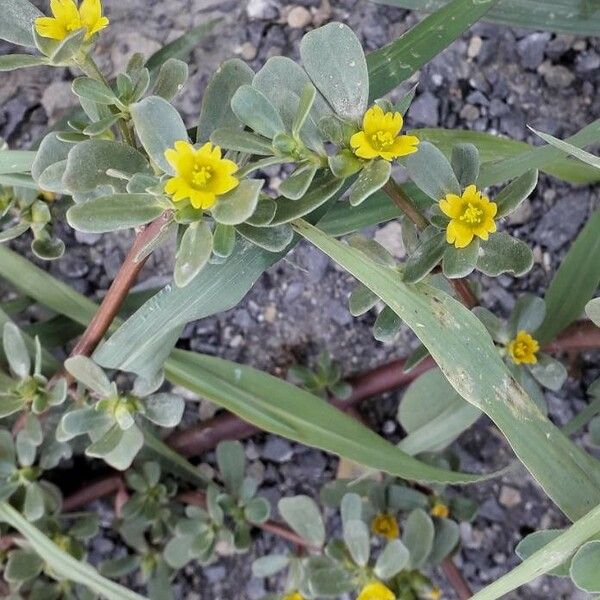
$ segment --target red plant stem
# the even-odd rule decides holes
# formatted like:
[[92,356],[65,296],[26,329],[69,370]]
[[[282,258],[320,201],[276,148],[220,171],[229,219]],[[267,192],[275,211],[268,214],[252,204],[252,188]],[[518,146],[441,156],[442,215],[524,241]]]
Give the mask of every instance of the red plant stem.
[[158,218],[143,229],[137,234],[133,244],[103,300],[99,308],[72,351],[71,356],[81,355],[90,356],[98,345],[109,328],[136,280],[148,257],[137,260],[138,256],[143,249],[160,231],[169,221],[171,217],[170,211],[166,211]]
[[583,320],[574,323],[561,332],[555,339],[544,346],[544,350],[551,352],[586,351],[600,348],[600,329],[592,322],[588,320]]
[[454,589],[460,600],[468,600],[473,595],[469,585],[451,557],[447,556],[442,562],[440,566],[448,581]]
[[86,485],[76,492],[65,498],[62,505],[62,512],[71,512],[87,505],[93,501],[117,493],[123,486],[123,479],[121,475],[115,474]]

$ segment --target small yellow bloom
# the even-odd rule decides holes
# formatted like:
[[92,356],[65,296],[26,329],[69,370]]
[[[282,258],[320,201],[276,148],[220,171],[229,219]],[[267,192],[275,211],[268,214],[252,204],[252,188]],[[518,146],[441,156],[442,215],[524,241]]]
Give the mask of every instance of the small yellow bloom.
[[35,21],[35,29],[40,36],[61,41],[67,37],[71,32],[84,28],[86,31],[85,40],[89,40],[93,35],[106,27],[109,23],[108,18],[102,16],[102,9],[101,0],[82,0],[78,8],[75,0],[50,0],[50,6],[53,17],[38,17]]
[[509,356],[515,364],[537,364],[537,359],[536,354],[539,350],[540,347],[538,341],[533,338],[530,334],[522,330],[517,333],[515,338],[509,342],[506,348]]
[[383,536],[390,540],[399,537],[399,529],[397,521],[391,514],[379,514],[372,520],[371,529],[372,533]]
[[442,594],[440,589],[438,586],[434,586],[431,590],[427,596],[427,600],[439,600],[442,598]]
[[396,598],[394,593],[381,582],[375,581],[365,585],[356,600],[395,600]]
[[41,199],[48,203],[51,203],[55,201],[57,196],[56,193],[44,190],[39,190],[39,195]]
[[479,191],[475,185],[469,185],[460,197],[454,194],[447,194],[439,203],[441,211],[451,219],[446,231],[447,243],[454,244],[456,248],[463,248],[468,246],[476,235],[484,240],[488,240],[489,234],[496,231],[496,226],[494,218],[497,212],[497,205]]
[[305,600],[303,596],[298,592],[292,592],[284,596],[282,600]]
[[398,157],[408,155],[416,152],[419,141],[417,137],[406,135],[398,135],[403,125],[403,118],[400,112],[384,112],[380,106],[374,104],[365,114],[363,118],[363,129],[352,136],[350,142],[352,148],[356,156],[366,159],[372,159],[378,157],[391,161]]
[[436,517],[443,518],[447,518],[450,513],[449,507],[445,504],[441,502],[436,502],[433,506],[430,511],[431,515]]
[[239,184],[239,180],[232,176],[238,168],[234,161],[221,158],[221,150],[219,146],[213,146],[209,141],[197,150],[188,141],[176,141],[173,149],[165,150],[165,157],[176,172],[176,176],[171,178],[166,182],[165,191],[176,202],[189,198],[193,207],[197,209],[208,209],[214,205],[218,197],[234,189]]

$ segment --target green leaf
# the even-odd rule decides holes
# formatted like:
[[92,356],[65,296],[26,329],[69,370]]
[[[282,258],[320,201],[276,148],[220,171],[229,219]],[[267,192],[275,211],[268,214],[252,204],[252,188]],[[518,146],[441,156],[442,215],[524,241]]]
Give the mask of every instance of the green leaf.
[[452,553],[457,546],[460,540],[460,532],[458,524],[450,519],[438,518],[434,520],[434,527],[435,531],[432,549],[427,561],[434,566],[438,565],[448,556]]
[[[357,421],[345,415],[322,399],[284,381],[246,366],[203,355],[179,351],[174,351],[173,358],[166,362],[166,372],[170,381],[183,386],[227,409],[263,429],[342,456],[364,465],[409,479],[462,483],[480,480],[477,476],[440,469],[411,458]],[[277,398],[287,398],[284,406]]]
[[291,131],[293,136],[298,136],[300,133],[308,117],[316,98],[316,88],[310,83],[306,83],[301,94],[297,111],[293,122]]
[[56,545],[39,530],[32,525],[11,506],[5,503],[0,503],[0,519],[8,523],[25,537],[33,549],[53,571],[64,579],[81,584],[94,592],[103,596],[108,600],[145,600],[144,598],[116,583],[102,577],[87,563],[76,559]]
[[472,242],[465,248],[457,248],[451,244],[447,244],[443,254],[442,265],[443,274],[449,279],[466,277],[473,271],[476,266],[480,247],[480,243],[478,238],[474,238]]
[[86,77],[77,77],[72,84],[72,89],[75,94],[81,98],[84,98],[92,102],[103,105],[112,105],[117,102],[117,98],[113,91],[105,84],[99,81]]
[[480,245],[480,251],[477,262],[477,269],[489,276],[495,277],[503,273],[510,273],[517,277],[523,276],[533,267],[533,253],[527,244],[505,232],[498,232],[491,235],[487,241],[482,241]]
[[52,62],[57,65],[65,65],[73,59],[74,55],[81,50],[87,30],[83,27],[71,32],[56,45],[50,57]]
[[[541,149],[527,143],[493,134],[469,130],[431,129],[426,128],[409,131],[412,135],[416,135],[422,141],[430,142],[440,149],[448,158],[451,154],[452,149],[455,143],[472,143],[477,147],[481,158],[484,164],[484,170],[491,166],[494,161],[516,157],[530,161],[536,156],[533,152]],[[576,184],[595,182],[600,180],[600,172],[596,169],[584,164],[576,162],[557,153],[556,158],[550,161],[542,161],[541,165],[526,165],[524,169],[520,169],[520,173],[524,173],[532,168],[537,169],[565,181]],[[507,171],[506,176],[498,182],[506,181],[511,179],[511,173]],[[483,187],[481,179],[478,183]]]
[[286,198],[293,200],[299,200],[305,195],[317,172],[318,167],[310,164],[299,167],[289,176],[283,181],[279,187],[280,194]]
[[168,101],[172,99],[181,92],[188,78],[188,64],[176,58],[168,58],[161,66],[153,90],[153,95],[161,97]]
[[587,315],[596,325],[600,327],[600,298],[591,300],[587,303],[585,307],[585,311]]
[[392,342],[401,329],[402,321],[393,310],[386,306],[378,315],[373,327],[373,335],[375,339],[381,342]]
[[414,253],[408,259],[405,264],[403,274],[403,278],[406,283],[415,283],[421,280],[436,267],[442,258],[448,246],[445,232],[439,231],[431,226],[422,238]]
[[[504,25],[520,28],[527,28],[567,33],[584,36],[600,35],[600,19],[594,9],[594,3],[588,2],[574,5],[570,0],[504,0],[494,7],[484,16],[484,20]],[[446,0],[374,0],[377,2],[409,9],[430,11],[435,10],[447,4]]]
[[[561,535],[565,531],[558,529],[549,529],[536,531],[528,535],[521,540],[515,549],[515,553],[523,560],[527,559],[536,552]],[[549,571],[547,574],[562,577],[568,577],[571,561],[567,560],[562,564]]]
[[277,202],[274,200],[266,196],[261,196],[256,209],[251,217],[246,220],[251,225],[262,227],[266,227],[270,225],[275,215],[277,207]]
[[537,363],[528,366],[529,370],[535,379],[542,385],[550,390],[557,391],[562,387],[567,378],[568,374],[564,365],[559,361],[544,353],[539,353]]
[[78,355],[67,359],[64,364],[67,371],[76,379],[101,397],[107,397],[111,395],[113,391],[110,381],[102,369],[92,360],[82,355]]
[[[600,476],[597,462],[567,439],[539,410],[523,390],[512,379],[489,335],[477,318],[462,305],[442,291],[422,283],[415,286],[406,285],[397,272],[372,261],[359,251],[336,241],[309,224],[299,221],[295,225],[297,231],[372,290],[402,318],[426,346],[452,386],[462,397],[487,414],[503,432],[516,454],[548,494],[569,517],[576,518],[584,514],[600,495]],[[564,476],[559,478],[555,476],[558,463]]]
[[[537,339],[543,344],[555,338],[557,334],[581,316],[586,304],[595,293],[600,283],[600,262],[597,258],[600,254],[600,237],[597,233],[600,229],[600,210],[596,210],[589,219],[562,261],[545,294],[546,308],[546,317],[541,327],[537,332]],[[577,289],[577,293],[572,292]]]
[[166,173],[174,175],[173,167],[169,164],[164,155],[166,150],[172,148],[176,141],[188,141],[188,136],[186,128],[181,117],[175,108],[165,100],[157,96],[151,96],[129,106],[129,108],[136,132],[142,145],[152,160]]
[[75,437],[91,431],[98,428],[105,427],[110,421],[108,416],[103,411],[95,410],[92,406],[83,408],[71,410],[65,413],[61,419],[59,429],[60,434],[57,431],[57,439],[62,442],[67,441]]
[[177,286],[181,288],[186,287],[200,272],[208,262],[212,252],[213,244],[212,232],[207,222],[203,221],[198,221],[191,224],[186,228],[181,240],[177,251],[174,272],[174,280]]
[[386,184],[391,174],[391,163],[384,160],[374,160],[369,162],[361,171],[359,176],[350,189],[350,203],[353,207],[359,205]]
[[10,368],[19,378],[24,379],[30,375],[31,367],[31,360],[23,338],[18,327],[13,323],[9,321],[4,324],[3,331],[3,341],[4,351]]
[[305,495],[298,495],[298,496],[279,499],[278,509],[281,516],[296,533],[310,544],[318,547],[322,547],[325,541],[325,529],[320,511],[314,500]]
[[218,197],[217,202],[211,210],[211,214],[218,223],[226,225],[237,225],[244,222],[254,213],[257,206],[260,192],[265,182],[260,179],[246,179],[239,182],[238,186],[224,195]]
[[514,337],[519,331],[523,330],[532,333],[538,329],[544,320],[546,313],[546,306],[544,300],[532,294],[527,293],[520,296],[517,300],[509,321],[508,330],[510,336]]
[[454,145],[452,149],[451,162],[452,168],[458,180],[461,187],[465,188],[470,185],[476,183],[479,174],[480,162],[479,154],[476,146],[467,143]]
[[194,49],[212,30],[222,19],[213,19],[190,29],[184,34],[175,39],[150,56],[145,65],[152,73],[170,58],[177,58],[184,61]]
[[270,139],[274,138],[279,133],[285,131],[284,123],[275,108],[264,94],[250,85],[243,85],[236,90],[231,100],[231,108],[240,121],[258,134]]
[[4,575],[8,582],[18,584],[38,576],[41,572],[44,564],[42,559],[36,554],[28,550],[15,550],[9,553]]
[[403,451],[412,456],[425,452],[439,452],[451,444],[457,437],[474,424],[481,415],[481,411],[464,400],[450,385],[439,369],[433,369],[418,377],[406,390],[398,409],[398,421],[408,434],[398,445]]
[[537,185],[538,177],[538,171],[533,169],[526,172],[522,175],[514,180],[501,191],[493,200],[497,205],[498,209],[496,219],[505,216],[512,212],[530,195]]
[[222,127],[214,130],[210,137],[212,143],[226,149],[242,152],[259,156],[269,156],[273,155],[272,141],[247,131],[241,131],[237,129]]
[[153,423],[162,427],[174,427],[178,425],[182,418],[185,407],[185,403],[182,398],[173,394],[165,393],[158,393],[147,398],[144,402],[145,411],[144,416]]
[[216,451],[217,462],[220,476],[228,491],[237,497],[240,493],[244,478],[245,468],[245,456],[243,447],[238,441],[223,441],[218,444]]
[[18,412],[24,408],[26,404],[24,400],[17,396],[4,395],[0,397],[0,418],[4,418]]
[[347,548],[354,562],[360,567],[365,567],[368,562],[370,554],[370,534],[367,526],[362,520],[354,519],[344,522],[343,534],[343,538]]
[[433,547],[434,533],[434,526],[432,520],[424,510],[419,508],[412,511],[409,515],[404,526],[402,541],[404,545],[409,551],[411,568],[417,569],[423,567]]
[[338,115],[351,120],[360,120],[367,108],[369,93],[369,76],[363,50],[359,40],[351,29],[344,24],[334,22],[307,33],[303,38],[300,45],[300,53],[303,66],[314,84]]
[[[26,488],[25,497],[23,507],[23,515],[31,522],[39,520],[44,514],[44,497],[41,487],[36,483],[30,483]],[[31,460],[27,465],[28,467],[34,462]],[[35,447],[33,447],[33,454],[35,457]],[[23,462],[21,463],[24,465],[27,463]]]
[[460,185],[450,164],[441,151],[428,142],[421,142],[416,153],[409,155],[406,162],[407,171],[412,181],[426,194],[432,199],[437,202],[444,198],[447,194],[461,195]]
[[389,541],[382,552],[379,556],[374,567],[374,574],[381,580],[388,580],[392,578],[409,565],[410,555],[408,550],[404,544],[399,539]]
[[236,225],[236,230],[245,238],[260,248],[273,253],[281,252],[291,244],[293,237],[293,229],[287,224],[283,224],[260,228],[245,224]]
[[92,191],[99,186],[109,184],[119,190],[123,190],[124,184],[122,180],[107,174],[111,168],[132,175],[140,172],[149,173],[149,167],[147,161],[141,153],[127,145],[118,142],[97,139],[82,142],[76,145],[68,154],[66,169],[63,178],[63,183],[69,191],[82,193]]
[[88,136],[96,136],[100,135],[111,128],[114,125],[121,119],[121,116],[117,114],[118,115],[112,115],[94,122],[83,129],[83,133]]
[[125,470],[130,467],[135,457],[144,444],[144,436],[140,429],[135,424],[123,431],[118,425],[114,425],[100,439],[86,448],[85,455],[103,459],[106,463],[118,470]]
[[424,19],[420,23],[389,44],[367,56],[370,84],[370,98],[373,100],[381,97],[407,79],[454,41],[467,29],[482,17],[495,4],[495,0],[487,0],[475,3],[471,0],[453,0],[433,14]]
[[365,286],[361,284],[358,284],[351,293],[349,299],[349,309],[351,314],[356,317],[360,316],[373,308],[379,300],[378,296],[372,292]]
[[362,169],[363,163],[350,150],[342,149],[338,154],[329,156],[328,159],[328,164],[331,171],[335,176],[341,179],[344,179],[353,175]]
[[32,165],[39,154],[39,149],[38,153],[30,151],[16,150],[0,150],[0,174],[24,173],[32,169]]
[[589,593],[600,593],[600,574],[598,571],[598,562],[600,558],[600,540],[594,540],[586,543],[577,551],[572,560],[570,570],[570,576],[577,587]]
[[12,71],[21,68],[34,67],[47,64],[47,60],[43,57],[26,54],[10,54],[8,55],[0,56],[0,72]]
[[251,68],[239,59],[232,59],[223,63],[215,73],[208,85],[203,98],[197,134],[197,141],[202,142],[212,138],[213,133],[218,129],[225,128],[240,128],[241,126],[231,108],[231,100],[236,91],[243,85],[251,84],[254,74]]
[[116,194],[92,199],[85,203],[73,205],[67,212],[67,222],[76,230],[85,232],[102,233],[136,227],[148,223],[161,215],[165,211],[165,206],[156,196],[149,194]]
[[228,258],[233,252],[235,245],[235,229],[231,226],[227,225],[217,224],[213,233],[213,253],[217,256],[224,258]]
[[324,174],[314,179],[311,186],[301,199],[297,200],[279,199],[277,202],[277,209],[274,217],[270,224],[272,226],[290,222],[297,218],[304,216],[310,213],[321,206],[340,191],[344,182],[328,174]]
[[259,578],[263,578],[270,577],[278,573],[288,566],[290,560],[287,555],[272,554],[256,559],[252,564],[252,576]]
[[0,0],[0,13],[3,17],[0,21],[0,38],[15,44],[31,47],[35,47],[33,35],[33,24],[35,19],[44,15],[31,3],[27,0]]

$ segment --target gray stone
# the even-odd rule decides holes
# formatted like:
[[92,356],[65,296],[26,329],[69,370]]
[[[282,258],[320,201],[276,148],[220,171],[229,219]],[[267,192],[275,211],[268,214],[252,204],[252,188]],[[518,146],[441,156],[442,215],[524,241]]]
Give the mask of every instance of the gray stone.
[[41,103],[48,117],[50,122],[54,121],[69,108],[76,105],[76,98],[72,91],[70,81],[54,81],[45,90],[41,99]]
[[293,449],[290,443],[283,439],[278,437],[269,437],[262,450],[262,457],[273,462],[282,463],[289,461],[292,457],[294,453]]
[[406,255],[406,250],[403,243],[402,236],[402,227],[398,221],[393,221],[380,228],[375,234],[374,239],[396,258],[401,259]]
[[409,110],[408,115],[417,125],[434,126],[438,124],[439,120],[439,100],[432,94],[428,92],[425,92],[418,97],[412,104]]
[[546,46],[551,37],[551,33],[545,32],[541,33],[537,32],[529,35],[518,42],[517,49],[523,67],[532,70],[537,69],[543,60]]
[[533,239],[543,246],[552,251],[559,249],[575,237],[588,214],[589,198],[587,192],[571,192],[569,196],[560,200],[544,215],[533,233]]
[[585,73],[591,71],[596,71],[600,66],[600,55],[593,51],[585,52],[577,55],[575,62],[575,67],[577,72],[581,73]]
[[568,87],[573,83],[575,76],[569,69],[561,65],[554,65],[547,61],[542,64],[538,69],[538,71],[543,77],[549,87],[557,89],[562,89]]
[[246,10],[248,17],[252,19],[262,19],[260,20],[275,19],[278,15],[278,11],[276,4],[273,0],[249,0]]

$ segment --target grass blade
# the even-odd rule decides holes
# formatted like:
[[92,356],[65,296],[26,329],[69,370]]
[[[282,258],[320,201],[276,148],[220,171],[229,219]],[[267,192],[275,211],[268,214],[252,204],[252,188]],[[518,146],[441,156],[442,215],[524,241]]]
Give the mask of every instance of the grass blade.
[[3,502],[0,506],[0,520],[5,521],[24,536],[32,547],[52,569],[55,573],[67,580],[82,584],[92,591],[102,596],[108,600],[145,600],[143,597],[110,580],[103,577],[88,563],[76,559],[61,549],[38,529],[27,521],[21,514],[8,504]]
[[[582,516],[600,501],[600,476],[599,463],[576,446],[547,419],[510,375],[488,333],[475,316],[457,301],[443,292],[426,284],[406,285],[396,270],[377,264],[357,249],[344,245],[304,221],[297,221],[295,225],[297,231],[375,293],[409,325],[427,348],[454,389],[466,400],[487,414],[503,433],[519,458],[558,506],[573,520]],[[561,473],[561,477],[556,477],[557,468]]]

